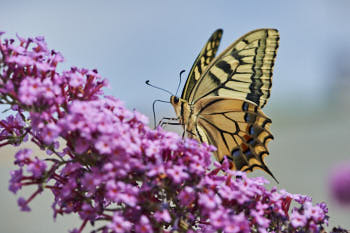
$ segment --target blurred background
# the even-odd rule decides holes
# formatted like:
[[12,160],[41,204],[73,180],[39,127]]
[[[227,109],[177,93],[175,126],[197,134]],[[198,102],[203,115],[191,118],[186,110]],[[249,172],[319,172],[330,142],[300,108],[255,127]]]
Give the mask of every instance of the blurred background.
[[[273,122],[271,129],[276,139],[270,143],[270,156],[265,160],[279,181],[278,185],[263,173],[258,171],[253,174],[265,176],[272,184],[291,193],[299,193],[312,196],[314,202],[326,201],[329,207],[330,226],[340,225],[350,230],[350,209],[342,208],[330,199],[328,189],[328,175],[333,165],[350,159],[349,143],[350,133],[349,105],[350,95],[350,1],[344,0],[244,1],[220,1],[192,0],[164,1],[160,0],[148,1],[46,1],[11,1],[1,0],[0,30],[8,32],[4,37],[14,37],[16,33],[24,37],[41,35],[45,37],[50,48],[62,52],[66,60],[60,70],[74,66],[98,69],[100,74],[109,80],[110,86],[106,93],[117,97],[124,101],[129,108],[137,110],[149,116],[152,123],[152,100],[157,99],[168,100],[170,95],[144,85],[145,80],[150,79],[153,84],[175,92],[178,84],[178,75],[181,69],[189,70],[198,53],[213,31],[218,28],[224,28],[224,35],[219,52],[248,31],[262,27],[276,28],[280,31],[281,39],[275,67],[271,99],[264,111],[270,116]],[[80,224],[76,216],[60,217],[53,222],[51,206],[53,196],[45,192],[31,203],[32,213],[21,213],[16,203],[18,196],[29,197],[31,190],[25,190],[16,196],[8,191],[9,171],[14,169],[13,155],[18,148],[7,147],[0,150],[0,220],[1,232],[22,233],[66,232]],[[166,116],[175,117],[171,104],[159,104],[156,109],[158,117]]]

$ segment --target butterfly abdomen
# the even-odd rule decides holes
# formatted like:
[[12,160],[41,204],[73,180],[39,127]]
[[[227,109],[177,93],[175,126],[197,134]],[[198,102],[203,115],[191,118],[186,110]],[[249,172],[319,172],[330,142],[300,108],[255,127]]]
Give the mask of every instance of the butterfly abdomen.
[[193,109],[191,105],[185,100],[181,98],[179,98],[175,96],[171,96],[170,101],[170,102],[173,106],[180,123],[191,138],[193,138],[195,134],[196,135],[195,130],[197,119],[196,121],[196,116],[197,115],[193,114]]

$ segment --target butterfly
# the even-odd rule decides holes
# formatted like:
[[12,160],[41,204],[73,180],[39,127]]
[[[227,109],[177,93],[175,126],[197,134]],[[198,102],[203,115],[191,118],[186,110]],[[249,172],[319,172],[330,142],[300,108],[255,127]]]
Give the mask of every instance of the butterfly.
[[265,171],[275,179],[273,175],[266,165],[264,159],[269,153],[267,145],[273,138],[269,130],[271,121],[261,110],[266,104],[270,96],[272,81],[272,73],[279,42],[279,32],[275,29],[258,29],[245,34],[232,44],[219,55],[215,57],[224,30],[218,29],[211,36],[197,57],[190,71],[180,98],[172,94],[170,101],[175,110],[178,119],[188,137],[213,145],[217,148],[215,155],[218,161],[222,162],[226,156],[232,169],[246,171],[252,171],[257,168]]

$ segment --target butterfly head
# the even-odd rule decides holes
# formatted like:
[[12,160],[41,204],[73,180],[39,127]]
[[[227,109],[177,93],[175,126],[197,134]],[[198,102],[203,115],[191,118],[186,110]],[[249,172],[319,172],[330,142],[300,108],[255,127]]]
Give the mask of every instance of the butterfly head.
[[175,105],[179,103],[180,101],[180,100],[177,96],[173,96],[173,94],[170,98],[170,101],[172,105]]
[[179,74],[179,81],[178,86],[176,92],[176,94],[175,95],[171,95],[170,99],[170,103],[172,104],[175,109],[180,107],[175,107],[177,106],[181,106],[180,102],[185,102],[184,100],[178,97],[177,98],[177,94],[179,90],[179,88],[181,83],[182,75],[185,71],[186,70],[182,70]]
[[180,98],[176,96],[172,95],[170,98],[170,102],[174,107],[175,108],[177,106],[182,105],[180,103],[182,102]]
[[173,94],[170,98],[170,102],[174,108],[176,113],[177,117],[180,117],[181,118],[183,110],[183,107],[184,109],[186,105],[185,103],[186,101],[185,100],[178,97],[174,95]]

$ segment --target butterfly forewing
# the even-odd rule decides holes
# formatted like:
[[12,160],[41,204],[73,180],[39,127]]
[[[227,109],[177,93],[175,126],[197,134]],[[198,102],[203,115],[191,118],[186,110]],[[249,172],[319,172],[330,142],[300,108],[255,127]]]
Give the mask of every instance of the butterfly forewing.
[[235,98],[243,100],[249,100],[255,103],[261,108],[266,104],[269,97],[272,84],[272,72],[278,46],[279,38],[279,34],[277,30],[273,29],[258,29],[243,36],[230,46],[216,58],[212,62],[203,73],[199,80],[195,85],[188,99],[191,104],[206,96],[219,96]]
[[189,97],[195,85],[200,78],[203,72],[211,62],[214,58],[218,49],[222,35],[223,32],[222,29],[219,29],[214,32],[205,45],[199,54],[194,63],[189,73],[189,75],[185,84],[181,98],[187,100],[188,100]]

